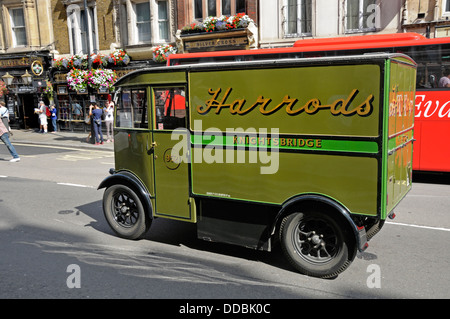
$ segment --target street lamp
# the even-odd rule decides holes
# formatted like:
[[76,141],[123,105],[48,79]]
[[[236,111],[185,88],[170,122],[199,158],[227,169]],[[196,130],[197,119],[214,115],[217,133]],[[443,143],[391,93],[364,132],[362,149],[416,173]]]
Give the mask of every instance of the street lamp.
[[[32,75],[28,73],[28,70],[26,70],[26,72],[21,76],[22,78],[22,82],[26,85],[31,84],[32,80]],[[4,78],[6,76],[5,74]]]
[[11,85],[14,78],[14,77],[9,74],[9,72],[6,73],[6,74],[2,76],[3,79],[6,85],[6,86],[10,86]]

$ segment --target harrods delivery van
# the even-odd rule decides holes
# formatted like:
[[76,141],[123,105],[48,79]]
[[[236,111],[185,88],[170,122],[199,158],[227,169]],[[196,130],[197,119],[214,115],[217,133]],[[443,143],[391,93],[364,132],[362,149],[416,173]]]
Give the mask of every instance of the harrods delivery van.
[[115,167],[98,188],[105,188],[103,203],[105,217],[114,231],[121,237],[132,239],[142,238],[155,218],[162,217],[197,223],[198,238],[241,245],[257,249],[271,250],[275,240],[279,241],[287,259],[300,273],[320,277],[333,277],[347,268],[358,252],[367,248],[367,240],[379,231],[385,220],[411,188],[413,131],[416,64],[405,55],[372,54],[359,56],[188,65],[137,70],[117,81],[115,125]]

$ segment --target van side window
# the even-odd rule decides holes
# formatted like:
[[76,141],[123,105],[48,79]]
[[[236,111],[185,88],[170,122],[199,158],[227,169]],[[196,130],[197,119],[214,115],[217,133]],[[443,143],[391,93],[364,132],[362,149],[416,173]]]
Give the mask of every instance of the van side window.
[[123,89],[120,95],[118,102],[116,113],[116,127],[127,128],[148,128],[147,103],[147,97],[145,88],[140,88],[138,89]]
[[155,111],[156,121],[156,125],[155,129],[160,130],[166,130],[186,127],[186,110],[185,87],[170,87],[168,88],[160,88],[154,89]]

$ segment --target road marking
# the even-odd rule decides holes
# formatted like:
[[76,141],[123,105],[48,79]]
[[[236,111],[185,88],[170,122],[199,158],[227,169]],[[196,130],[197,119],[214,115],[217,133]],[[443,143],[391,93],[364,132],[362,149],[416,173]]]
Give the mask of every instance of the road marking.
[[86,149],[84,149],[75,147],[70,147],[56,146],[52,145],[40,144],[36,145],[36,144],[23,143],[17,142],[18,143],[14,143],[14,145],[27,146],[42,148],[49,148],[60,149],[64,149],[73,151],[80,150],[82,151]]
[[74,187],[89,188],[95,188],[92,186],[80,184],[68,183],[57,183],[57,185],[70,186]]
[[389,224],[403,226],[418,228],[425,229],[435,230],[446,231],[450,232],[450,229],[446,228],[438,227],[427,226],[419,225],[410,224],[402,223],[392,222],[388,222],[386,221],[387,224]]
[[7,178],[9,176],[0,175],[0,178]]
[[72,161],[89,160],[98,159],[109,158],[114,157],[114,154],[106,153],[107,152],[86,151],[82,151],[84,152],[80,152],[73,154],[65,154],[61,156],[56,157],[55,159],[57,160]]

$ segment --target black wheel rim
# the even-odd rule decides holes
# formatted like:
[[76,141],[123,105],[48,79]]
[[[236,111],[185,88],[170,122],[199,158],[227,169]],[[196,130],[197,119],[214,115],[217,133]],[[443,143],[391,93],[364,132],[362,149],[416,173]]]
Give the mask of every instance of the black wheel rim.
[[293,243],[298,255],[305,260],[311,263],[318,264],[328,263],[339,253],[341,242],[338,237],[334,228],[326,220],[310,218],[300,221],[292,234]]
[[118,224],[126,228],[134,226],[138,222],[139,213],[136,202],[130,195],[130,194],[124,191],[114,193],[112,204],[112,213],[115,220]]

